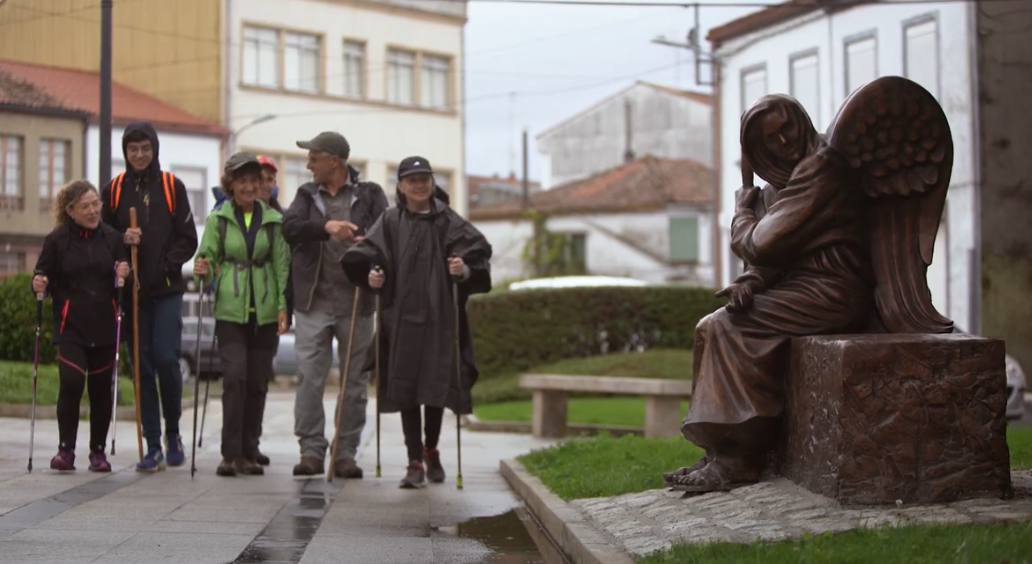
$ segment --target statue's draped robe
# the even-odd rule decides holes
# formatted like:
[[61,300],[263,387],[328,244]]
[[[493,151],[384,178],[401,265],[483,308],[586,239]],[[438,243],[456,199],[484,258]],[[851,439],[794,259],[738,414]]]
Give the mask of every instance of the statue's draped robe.
[[751,306],[734,314],[722,308],[701,320],[695,332],[693,398],[681,430],[687,439],[709,451],[748,456],[772,439],[784,407],[784,391],[790,337],[863,331],[869,323],[872,304],[872,279],[866,223],[866,204],[860,191],[849,187],[851,173],[845,160],[825,147],[799,164],[787,186],[775,192],[768,185],[756,209],[737,210],[732,223],[732,250],[750,266],[738,281],[757,280],[768,286],[756,292]]

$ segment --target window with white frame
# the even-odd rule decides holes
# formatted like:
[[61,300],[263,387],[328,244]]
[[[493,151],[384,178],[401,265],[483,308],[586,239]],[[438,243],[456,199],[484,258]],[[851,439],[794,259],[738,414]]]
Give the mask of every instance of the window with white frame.
[[16,274],[25,270],[25,253],[19,252],[0,252],[0,277]]
[[743,112],[750,108],[759,98],[767,94],[767,72],[765,67],[755,67],[755,68],[743,70],[741,76],[741,95],[742,93],[741,106]]
[[13,210],[23,210],[22,168],[22,139],[16,136],[0,134],[0,209]]
[[810,117],[815,127],[819,127],[819,88],[819,60],[816,51],[806,54],[797,55],[790,60],[790,90],[793,97],[799,101]]
[[171,171],[175,177],[183,183],[187,193],[192,213],[196,223],[203,224],[207,217],[209,209],[208,202],[209,186],[208,188],[206,170],[198,167],[173,166]]
[[421,58],[420,66],[421,70],[420,82],[421,92],[421,103],[424,107],[443,110],[450,106],[450,90],[449,85],[451,60],[446,57],[424,54]]
[[389,49],[387,59],[387,102],[406,105],[412,105],[415,101],[415,52],[396,49]]
[[244,27],[243,36],[243,59],[242,80],[243,84],[275,88],[279,86],[280,67],[279,62],[279,32],[274,29],[251,27]]
[[70,163],[69,164],[70,142],[62,140],[41,139],[39,145],[39,201],[40,213],[53,211],[54,201],[57,193],[67,180]]
[[284,37],[284,88],[288,90],[307,92],[320,92],[320,87],[320,37],[316,35],[290,32],[285,32]]
[[873,35],[860,38],[847,40],[845,46],[845,92],[847,96],[860,87],[877,78],[877,41]]
[[281,163],[279,181],[279,194],[277,198],[281,206],[288,207],[299,187],[311,181],[311,174],[307,169],[307,157],[284,157]]
[[366,43],[350,40],[345,40],[343,44],[344,54],[344,92],[345,97],[360,99],[365,98],[366,68]]
[[937,20],[928,18],[905,25],[904,30],[904,75],[922,86],[938,99],[939,93],[939,73],[940,69]]

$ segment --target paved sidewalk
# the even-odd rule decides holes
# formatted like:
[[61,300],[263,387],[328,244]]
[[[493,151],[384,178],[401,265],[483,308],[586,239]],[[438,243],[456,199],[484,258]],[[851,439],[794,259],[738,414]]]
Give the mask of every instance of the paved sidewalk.
[[[360,465],[365,469],[365,480],[294,479],[290,473],[299,456],[293,429],[293,393],[269,394],[261,449],[273,460],[264,477],[217,478],[221,405],[216,397],[209,404],[202,449],[197,449],[197,475],[191,482],[189,464],[154,474],[139,474],[133,468],[137,458],[134,422],[118,423],[118,454],[110,459],[115,471],[109,475],[86,472],[88,423],[80,422],[77,472],[62,475],[49,470],[49,460],[57,450],[56,421],[37,421],[33,473],[27,473],[29,420],[0,419],[0,562],[88,563],[189,562],[193,563],[266,562],[422,563],[479,562],[491,555],[489,544],[471,539],[460,524],[474,518],[504,514],[519,505],[498,473],[498,461],[551,443],[525,436],[463,432],[463,491],[455,490],[455,419],[446,416],[441,448],[448,476],[447,483],[417,491],[397,489],[406,461],[398,414],[383,414],[381,435],[383,478],[375,479],[375,405],[370,401]],[[193,410],[183,412],[181,429],[187,444],[192,431]],[[332,434],[334,397],[326,395],[327,435]]]

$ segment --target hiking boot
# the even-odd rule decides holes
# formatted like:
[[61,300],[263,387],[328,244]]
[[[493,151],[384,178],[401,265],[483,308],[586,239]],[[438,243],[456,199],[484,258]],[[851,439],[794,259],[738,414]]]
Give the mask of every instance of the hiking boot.
[[89,455],[89,471],[96,472],[111,472],[111,466],[107,459],[103,450],[98,451],[91,451]]
[[166,437],[167,464],[171,467],[175,467],[182,466],[185,462],[185,451],[181,437],[178,434]]
[[74,471],[75,469],[74,463],[75,457],[74,451],[59,449],[58,453],[51,459],[50,466],[51,469],[59,471]]
[[336,477],[348,479],[363,479],[363,472],[362,468],[358,467],[354,459],[342,459],[335,462],[334,473]]
[[426,471],[427,479],[433,483],[443,483],[445,480],[445,472],[440,460],[440,454],[437,448],[430,450],[424,448],[423,457],[426,464]]
[[150,447],[144,457],[136,466],[136,470],[140,472],[155,472],[164,470],[166,465],[164,456],[160,447]]
[[264,469],[258,464],[254,460],[250,460],[240,456],[236,461],[236,473],[243,475],[264,475]]
[[416,489],[424,487],[426,482],[426,477],[422,462],[413,460],[408,466],[405,477],[399,482],[399,487],[403,489]]
[[321,475],[325,472],[323,461],[313,457],[302,457],[299,463],[293,467],[293,476],[308,476]]
[[261,466],[270,466],[270,461],[269,457],[259,452],[256,458],[256,462]]
[[224,458],[217,468],[216,473],[218,476],[225,477],[235,477],[237,474],[236,466],[233,460]]

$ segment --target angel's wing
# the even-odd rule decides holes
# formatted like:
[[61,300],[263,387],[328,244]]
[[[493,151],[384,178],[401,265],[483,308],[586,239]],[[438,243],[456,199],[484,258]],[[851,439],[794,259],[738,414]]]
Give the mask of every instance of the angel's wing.
[[954,148],[949,124],[938,102],[928,91],[909,79],[892,76],[877,79],[858,89],[845,102],[830,126],[827,135],[830,146],[843,155],[858,173],[856,185],[872,199],[869,215],[872,259],[876,278],[875,298],[881,321],[890,332],[911,333],[941,333],[952,331],[952,322],[938,313],[932,304],[926,277],[927,267],[931,264],[934,245],[951,177]]

